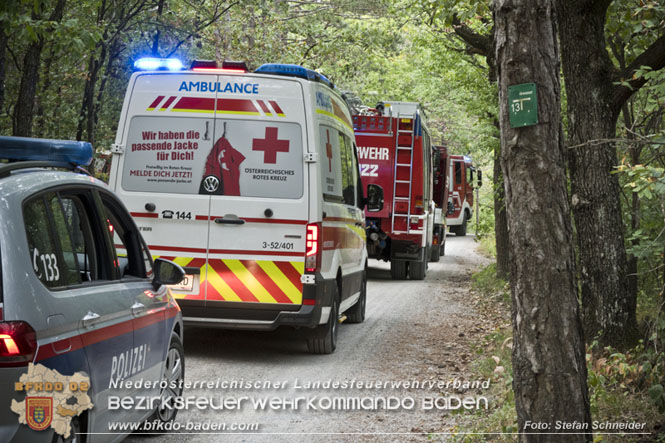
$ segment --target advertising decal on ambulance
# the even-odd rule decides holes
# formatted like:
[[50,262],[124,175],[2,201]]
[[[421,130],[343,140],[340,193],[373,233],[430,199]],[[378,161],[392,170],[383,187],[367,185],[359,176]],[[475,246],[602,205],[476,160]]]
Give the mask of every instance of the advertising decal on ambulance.
[[[301,198],[303,191],[303,172],[301,126],[296,123],[266,121],[207,119],[196,118],[136,116],[131,121],[123,170],[122,185],[124,190],[184,194],[207,194],[250,197]],[[218,136],[211,148],[205,148],[211,144],[209,126],[214,123]]]

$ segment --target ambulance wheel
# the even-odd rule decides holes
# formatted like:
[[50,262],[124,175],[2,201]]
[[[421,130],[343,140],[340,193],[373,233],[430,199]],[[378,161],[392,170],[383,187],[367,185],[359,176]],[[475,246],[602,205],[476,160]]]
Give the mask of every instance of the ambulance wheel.
[[71,421],[70,428],[70,432],[69,437],[65,438],[61,435],[55,432],[52,439],[52,443],[80,443],[84,441],[84,437],[82,433],[79,417],[74,417]]
[[427,259],[423,259],[422,261],[411,261],[409,265],[409,275],[412,280],[424,280],[426,275],[427,265]]
[[360,292],[360,296],[356,304],[351,307],[346,313],[347,317],[347,322],[352,323],[361,323],[365,320],[366,303],[367,281],[366,275],[366,271],[363,271],[362,278],[361,288]]
[[[164,388],[160,388],[159,395],[161,399],[167,399],[166,403],[173,405],[176,397],[180,397],[183,391],[182,384],[185,375],[184,356],[184,349],[181,341],[178,335],[173,332],[162,370],[162,384],[168,385]],[[174,421],[177,413],[177,408],[158,408],[146,422],[152,422],[156,420],[165,423]]]
[[440,259],[440,252],[441,246],[442,245],[438,244],[436,245],[432,245],[431,249],[430,258],[429,260],[432,262],[438,262]]
[[402,280],[406,279],[407,275],[407,262],[400,260],[391,260],[390,265],[391,277],[395,280]]
[[336,348],[339,314],[339,290],[337,285],[335,285],[335,290],[333,297],[330,313],[328,321],[325,325],[321,325],[317,327],[312,337],[308,338],[307,344],[309,352],[313,354],[332,354]]

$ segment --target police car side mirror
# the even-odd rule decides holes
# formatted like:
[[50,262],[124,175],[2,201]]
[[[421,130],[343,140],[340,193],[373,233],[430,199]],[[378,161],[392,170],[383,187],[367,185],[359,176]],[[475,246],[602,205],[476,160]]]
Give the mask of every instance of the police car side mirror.
[[482,172],[483,171],[479,170],[477,172],[477,186],[479,189],[482,185]]
[[368,184],[367,189],[367,212],[377,212],[382,210],[384,205],[384,192],[382,187],[378,185],[374,184]]
[[154,261],[153,269],[154,277],[152,283],[154,289],[157,290],[162,285],[176,284],[183,280],[185,276],[185,272],[182,267],[171,261],[159,258]]

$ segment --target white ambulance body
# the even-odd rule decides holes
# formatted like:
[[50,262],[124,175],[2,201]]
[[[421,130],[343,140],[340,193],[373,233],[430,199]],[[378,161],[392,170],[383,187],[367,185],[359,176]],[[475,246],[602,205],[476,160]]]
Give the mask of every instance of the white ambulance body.
[[207,68],[174,71],[159,69],[135,73],[130,79],[113,152],[110,185],[130,210],[154,255],[169,258],[185,268],[188,275],[174,290],[186,324],[269,331],[281,325],[303,327],[311,353],[330,353],[335,349],[338,320],[345,311],[349,322],[362,322],[365,309],[367,261],[364,226],[364,199],[360,185],[351,118],[346,103],[325,77],[299,66],[267,64],[251,74],[244,69]]

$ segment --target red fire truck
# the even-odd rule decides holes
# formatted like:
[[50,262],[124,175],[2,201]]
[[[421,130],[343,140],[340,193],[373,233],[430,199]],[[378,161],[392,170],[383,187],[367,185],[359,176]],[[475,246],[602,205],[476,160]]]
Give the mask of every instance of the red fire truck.
[[449,201],[450,179],[450,169],[451,163],[445,146],[435,146],[433,149],[433,188],[434,216],[433,237],[430,257],[430,261],[438,262],[441,256],[445,254],[446,229],[448,212],[452,210],[452,202]]
[[[473,208],[474,198],[473,193],[474,173],[476,169],[473,165],[470,157],[461,155],[449,155],[450,161],[450,171],[449,200],[452,204],[448,206],[447,223],[450,228],[450,232],[460,236],[465,236],[467,231],[467,225],[473,214]],[[478,169],[478,187],[482,182],[482,172]]]
[[354,127],[358,149],[359,163],[363,187],[373,183],[383,188],[384,205],[382,211],[366,212],[367,247],[369,257],[390,261],[392,279],[405,279],[408,275],[411,279],[420,280],[425,278],[432,243],[433,229],[432,174],[432,150],[425,115],[419,103],[403,102],[387,102],[377,105],[377,109],[364,110],[358,115],[353,116]]

